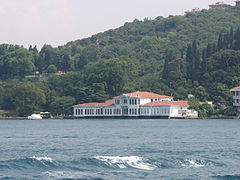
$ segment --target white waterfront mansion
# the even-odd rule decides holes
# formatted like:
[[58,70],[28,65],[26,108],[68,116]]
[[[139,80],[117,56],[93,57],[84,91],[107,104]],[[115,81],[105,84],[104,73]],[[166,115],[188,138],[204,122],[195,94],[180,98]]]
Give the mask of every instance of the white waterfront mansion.
[[192,117],[196,117],[199,115],[196,111],[188,109],[189,105],[188,106],[188,101],[173,101],[173,97],[169,96],[161,95],[155,93],[140,91],[124,94],[122,94],[119,96],[113,98],[115,99],[108,100],[103,103],[88,103],[75,105],[73,106],[74,112],[74,118],[95,117],[126,117],[135,118],[133,117],[140,118],[179,118]]
[[238,114],[240,117],[240,86],[233,88],[229,91],[234,92],[233,101],[233,106],[236,106],[237,108]]

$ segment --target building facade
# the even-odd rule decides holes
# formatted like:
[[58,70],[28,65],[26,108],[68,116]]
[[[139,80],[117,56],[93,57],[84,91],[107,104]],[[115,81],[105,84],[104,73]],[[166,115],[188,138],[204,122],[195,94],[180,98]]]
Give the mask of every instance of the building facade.
[[135,118],[133,117],[140,118],[150,117],[163,118],[179,118],[192,117],[196,117],[199,115],[196,111],[188,109],[189,105],[188,106],[188,101],[173,101],[173,97],[169,96],[161,95],[154,93],[139,91],[131,93],[123,94],[114,98],[103,103],[90,103],[80,104],[73,106],[74,112],[74,117],[78,118],[85,117],[126,117]]
[[209,5],[210,8],[213,9],[223,9],[229,6],[229,5],[223,2],[217,2],[217,3]]
[[236,0],[235,2],[237,7],[240,7],[240,0]]
[[184,12],[187,13],[198,13],[202,12],[202,9],[198,8],[193,8],[195,9],[192,9]]
[[234,93],[233,98],[233,107],[234,105],[237,109],[239,117],[240,115],[240,86],[237,87],[233,88],[230,90],[230,91]]

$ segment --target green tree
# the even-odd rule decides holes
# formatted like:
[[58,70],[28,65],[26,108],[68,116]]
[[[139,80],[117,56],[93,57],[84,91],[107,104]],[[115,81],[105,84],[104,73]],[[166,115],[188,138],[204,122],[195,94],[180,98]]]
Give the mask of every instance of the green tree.
[[45,71],[49,65],[53,64],[53,65],[57,66],[58,70],[59,69],[58,64],[59,58],[60,60],[59,53],[59,52],[57,48],[54,48],[50,45],[44,45],[39,53],[39,56],[37,62],[37,66],[40,72],[41,71]]
[[46,99],[45,100],[45,95],[42,89],[41,89],[32,83],[12,82],[10,82],[4,86],[3,104],[2,105],[4,109],[16,111],[17,115],[21,116],[25,116],[30,114],[37,110],[41,110],[41,106],[45,103]]
[[47,69],[47,73],[56,73],[57,71],[57,67],[56,66],[52,64],[53,65],[49,65]]
[[197,111],[198,112],[198,116],[201,117],[210,117],[214,115],[214,110],[209,104],[203,103],[205,104],[200,103],[198,99],[196,98],[190,98],[189,101],[189,109],[193,109]]
[[125,61],[118,59],[110,59],[108,60],[100,61],[95,63],[89,64],[90,65],[86,68],[85,75],[85,80],[88,85],[95,83],[105,83],[106,90],[107,92],[110,96],[114,96],[120,94],[123,90],[126,78],[126,65]]
[[72,106],[74,105],[75,101],[75,99],[73,97],[69,96],[64,96],[60,97],[56,97],[53,101],[50,106],[51,106],[51,113],[55,115],[60,115],[64,116],[67,115],[71,115],[72,113]]
[[0,57],[3,60],[0,60],[0,66],[1,71],[0,74],[4,77],[8,78],[10,77],[21,76],[21,77],[29,73],[35,69],[35,67],[33,63],[33,55],[27,50],[23,48],[16,47],[16,49],[10,51],[10,50],[7,51],[4,56]]

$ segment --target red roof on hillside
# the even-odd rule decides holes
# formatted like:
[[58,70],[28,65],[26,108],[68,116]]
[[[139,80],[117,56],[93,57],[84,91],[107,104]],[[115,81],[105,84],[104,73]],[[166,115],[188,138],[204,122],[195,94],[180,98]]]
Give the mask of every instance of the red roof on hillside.
[[134,92],[125,94],[122,95],[129,97],[133,97],[148,98],[172,98],[171,96],[161,95],[154,93],[142,91],[138,91]]
[[108,100],[103,103],[97,103],[95,102],[91,103],[87,103],[75,105],[75,107],[78,106],[79,107],[86,106],[90,107],[99,106],[109,106],[113,105],[115,101],[113,100],[115,99],[110,99],[112,100]]
[[142,105],[145,106],[186,106],[190,105],[188,103],[188,101],[156,101]]
[[229,5],[223,2],[217,2],[214,4],[212,4],[208,6],[212,6],[225,5]]
[[238,86],[233,88],[229,91],[240,90],[240,86]]

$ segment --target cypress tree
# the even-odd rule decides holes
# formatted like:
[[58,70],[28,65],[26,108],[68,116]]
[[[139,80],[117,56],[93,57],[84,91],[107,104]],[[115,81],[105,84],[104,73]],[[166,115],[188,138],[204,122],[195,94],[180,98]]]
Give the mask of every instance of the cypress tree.
[[168,78],[169,68],[169,64],[172,59],[173,61],[174,56],[173,58],[173,55],[171,51],[168,51],[166,54],[165,59],[162,75],[163,79],[167,80]]
[[187,68],[187,74],[188,78],[194,80],[198,80],[198,78],[200,73],[201,67],[200,68],[201,63],[200,61],[201,57],[200,59],[200,53],[199,53],[196,40],[194,40],[192,44],[193,45],[188,45],[186,56]]
[[32,45],[30,45],[28,50],[31,51],[32,51]]
[[37,46],[35,45],[32,50],[33,51],[37,53],[38,53]]
[[234,31],[232,27],[231,27],[229,35],[230,37],[229,36],[230,40],[229,44],[230,42],[229,48],[232,49],[233,49],[233,47],[234,43],[233,45],[234,37]]
[[222,48],[223,50],[223,36],[224,35],[220,34],[218,40],[217,46],[217,50],[220,51]]
[[236,50],[240,50],[240,31],[239,26],[235,34],[234,39],[235,39],[234,46],[235,51]]
[[189,44],[187,48],[186,56],[187,70],[187,77],[190,78],[191,78],[192,74],[192,70],[193,66],[192,68],[193,55],[192,46]]
[[206,58],[210,57],[211,56],[213,51],[212,48],[211,44],[209,42],[206,49]]
[[202,56],[201,69],[202,73],[205,73],[207,70],[207,58],[210,57],[211,52],[210,51],[210,47],[211,47],[209,43],[207,47],[208,48],[203,49]]

